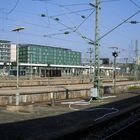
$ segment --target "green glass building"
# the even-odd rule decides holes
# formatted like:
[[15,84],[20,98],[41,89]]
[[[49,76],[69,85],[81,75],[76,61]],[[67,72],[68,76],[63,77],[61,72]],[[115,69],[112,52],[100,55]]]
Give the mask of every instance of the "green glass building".
[[70,49],[62,48],[58,47],[54,47],[42,45],[28,44],[20,44],[19,47],[19,62],[23,63],[38,64],[48,64],[65,65],[81,65],[81,52],[73,51]]

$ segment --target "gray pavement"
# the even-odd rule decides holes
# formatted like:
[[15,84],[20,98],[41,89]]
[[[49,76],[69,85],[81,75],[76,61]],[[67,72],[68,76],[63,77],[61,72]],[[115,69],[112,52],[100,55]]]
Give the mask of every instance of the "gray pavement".
[[0,95],[10,95],[18,93],[22,94],[27,93],[33,93],[48,92],[63,91],[67,90],[66,89],[70,90],[79,89],[83,89],[92,87],[92,85],[88,84],[81,84],[77,85],[67,85],[51,86],[36,86],[32,87],[34,86],[30,87],[19,87],[17,90],[16,87],[1,88],[0,91]]
[[[69,109],[68,105],[62,105],[60,104],[56,106],[49,106],[45,103],[43,104],[35,104],[33,110],[28,110],[24,112],[12,112],[6,111],[4,107],[0,107],[0,139],[3,140],[51,140],[56,137],[76,130],[83,127],[88,126],[95,122],[93,120],[107,113],[106,111],[74,111]],[[120,94],[115,98],[106,98],[108,99],[94,101],[89,105],[85,107],[80,107],[80,109],[99,107],[115,107],[119,109],[120,109],[120,104],[122,109],[128,107],[128,103],[132,103],[132,101],[134,101],[138,100],[138,102],[140,98],[138,94],[124,93],[126,94]],[[137,97],[134,100],[133,97]],[[112,103],[116,102],[116,104]],[[125,104],[122,103],[125,102]]]
[[[29,110],[31,109],[25,108],[25,109],[18,112],[8,111],[7,112],[6,107],[0,107],[0,124],[2,123],[15,122],[20,121],[33,119],[47,117],[54,116],[71,112],[75,111],[69,108],[69,105],[62,105],[61,102],[75,101],[79,101],[83,100],[80,98],[76,98],[78,99],[74,99],[62,100],[59,102],[54,106],[52,106],[48,105],[48,102],[39,103],[33,104],[33,109]],[[120,100],[120,98],[122,99],[126,99],[132,97],[139,96],[136,94],[132,94],[127,93],[123,94],[118,94],[116,97],[103,99],[104,100],[95,100],[88,105],[84,106],[73,106],[79,109],[83,109],[91,107],[97,107],[101,105],[104,105],[110,103],[115,102]],[[87,101],[89,99],[83,98]],[[108,96],[107,94],[106,96]]]
[[[29,93],[33,93],[48,92],[63,91],[67,90],[66,89],[70,90],[79,89],[83,89],[87,88],[88,89],[92,87],[94,85],[90,84],[78,84],[74,85],[66,85],[50,86],[40,86],[24,87],[19,87],[17,90],[16,87],[0,88],[0,95],[9,95],[16,94],[17,92],[21,94]],[[116,82],[116,85],[121,86],[126,85],[139,84],[140,82],[140,81],[125,81],[121,82]],[[108,86],[113,86],[112,82],[108,82],[110,83],[103,83],[102,85],[103,87]]]

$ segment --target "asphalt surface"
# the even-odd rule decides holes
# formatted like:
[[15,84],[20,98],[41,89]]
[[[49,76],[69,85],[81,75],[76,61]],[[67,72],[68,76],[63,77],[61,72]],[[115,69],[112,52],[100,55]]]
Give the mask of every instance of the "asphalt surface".
[[85,111],[85,108],[106,107],[110,108],[114,107],[120,110],[126,108],[130,106],[134,103],[139,102],[140,98],[139,94],[140,92],[138,91],[134,93],[133,92],[121,94],[117,95],[117,97],[104,99],[105,100],[97,100],[93,101],[90,105],[86,106],[74,106],[72,107],[77,108],[81,109],[77,111],[70,110],[68,106],[69,105],[63,105],[59,104],[56,106],[49,106],[45,103],[41,104],[35,104],[33,110],[27,110],[23,112],[10,112],[5,110],[5,107],[1,107],[0,110],[0,140],[49,140],[54,139],[62,135],[75,131],[80,128],[87,126],[95,122],[94,121],[94,120],[102,116],[106,113],[110,113],[109,112],[105,110],[91,111]]

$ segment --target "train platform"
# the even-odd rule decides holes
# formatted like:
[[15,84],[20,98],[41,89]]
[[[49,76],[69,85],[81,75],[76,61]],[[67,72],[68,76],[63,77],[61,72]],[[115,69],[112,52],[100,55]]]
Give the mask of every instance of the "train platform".
[[[99,100],[93,100],[90,104],[82,106],[78,105],[72,105],[71,107],[67,104],[62,104],[60,103],[55,106],[50,106],[46,103],[38,104],[34,104],[34,106],[33,110],[29,110],[22,112],[12,112],[5,110],[5,107],[0,107],[0,139],[5,140],[16,140],[20,139],[25,140],[51,140],[73,132],[83,128],[94,124],[103,119],[110,117],[115,114],[128,108],[137,103],[139,103],[140,97],[139,95],[140,91],[138,90],[136,90],[138,91],[121,94],[121,93],[115,96],[109,97],[107,94],[105,99]],[[82,99],[63,100],[62,102],[74,102],[79,101]],[[96,108],[106,108],[105,110],[99,109]],[[103,117],[106,113],[111,115],[105,115],[107,116]],[[84,100],[87,102],[88,98]],[[109,98],[106,97],[108,96]]]
[[[94,86],[91,84],[71,84],[69,85],[65,85],[49,86],[30,86],[15,88],[17,87],[8,87],[0,88],[0,95],[13,95],[11,94],[15,95],[17,92],[23,94],[21,93],[25,94],[32,93],[47,92],[65,91],[66,89],[68,90],[83,89],[88,89]],[[139,81],[118,81],[120,82],[116,82],[116,86],[122,86],[138,84],[140,83]],[[112,87],[113,85],[113,83],[111,82],[105,82],[107,83],[102,83],[102,87]]]

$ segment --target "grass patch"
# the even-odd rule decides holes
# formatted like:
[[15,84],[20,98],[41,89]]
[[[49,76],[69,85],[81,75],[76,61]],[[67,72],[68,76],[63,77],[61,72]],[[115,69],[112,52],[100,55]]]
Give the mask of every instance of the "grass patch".
[[136,86],[130,86],[129,88],[128,86],[128,91],[130,91],[140,89],[140,87]]

